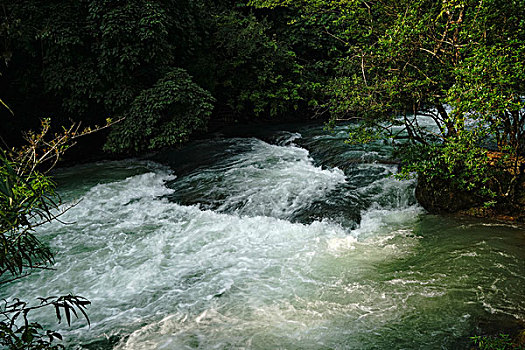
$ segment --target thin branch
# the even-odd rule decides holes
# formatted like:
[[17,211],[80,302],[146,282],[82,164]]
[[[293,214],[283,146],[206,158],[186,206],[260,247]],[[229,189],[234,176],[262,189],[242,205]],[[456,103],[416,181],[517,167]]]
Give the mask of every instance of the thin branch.
[[431,54],[432,55],[440,61],[440,63],[445,64],[444,62],[436,53],[429,50],[425,48],[422,47],[418,48],[422,51],[424,51]]
[[366,86],[368,87],[368,85],[365,72],[364,65],[364,54],[365,53],[361,52],[362,53],[361,58],[361,69],[364,81]]
[[337,40],[341,42],[346,45],[348,45],[348,42],[329,32],[326,26],[323,26],[325,33]]
[[[32,272],[27,272],[23,274],[6,280],[0,281],[0,285],[9,283],[20,279],[28,276],[31,275]],[[5,270],[1,272],[0,271],[0,275],[2,275],[9,270]]]

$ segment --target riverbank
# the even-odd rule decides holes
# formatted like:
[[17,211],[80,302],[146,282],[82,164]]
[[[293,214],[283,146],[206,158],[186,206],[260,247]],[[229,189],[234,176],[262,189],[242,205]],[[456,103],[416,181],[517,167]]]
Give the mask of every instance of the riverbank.
[[[492,203],[488,204],[489,199],[481,197],[475,191],[467,191],[456,188],[452,188],[449,182],[436,179],[430,181],[424,178],[420,177],[415,190],[415,195],[418,202],[421,205],[430,213],[443,214],[453,214],[469,216],[479,218],[485,218],[508,222],[525,223],[525,177],[523,174],[516,177],[516,186],[514,187],[513,200],[509,200],[505,201],[505,197],[501,198],[496,198]],[[502,182],[506,179],[502,177]],[[508,185],[508,181],[503,185]]]
[[264,137],[271,130],[291,130],[299,128],[301,126],[322,126],[327,121],[310,118],[299,118],[297,115],[289,117],[288,119],[281,116],[279,120],[267,118],[255,119],[244,119],[227,118],[221,113],[211,118],[206,129],[194,132],[188,141],[179,145],[178,147],[168,147],[164,149],[151,152],[131,153],[116,154],[103,151],[102,148],[106,140],[109,131],[105,130],[80,138],[74,146],[64,153],[57,167],[70,167],[75,165],[101,161],[123,160],[132,157],[147,158],[166,151],[166,149],[181,149],[193,141],[197,141],[222,137]]

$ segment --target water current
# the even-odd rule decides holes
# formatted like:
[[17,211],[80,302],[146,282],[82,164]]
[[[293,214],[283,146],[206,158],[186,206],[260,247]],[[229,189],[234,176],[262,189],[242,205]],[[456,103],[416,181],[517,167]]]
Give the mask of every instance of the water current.
[[84,296],[93,303],[88,310],[91,326],[81,319],[74,321],[71,327],[57,323],[52,309],[34,315],[39,321],[62,332],[67,348],[138,350],[143,349],[466,349],[471,335],[525,320],[525,227],[464,218],[428,215],[414,200],[414,180],[400,181],[391,176],[398,168],[391,160],[391,148],[379,142],[358,147],[345,144],[348,126],[340,126],[332,134],[319,126],[285,127],[235,135],[221,135],[191,143],[183,149],[163,152],[152,159],[94,163],[60,170],[56,175],[62,197],[68,201],[80,201],[61,218],[69,224],[53,223],[40,228],[39,235],[56,251],[55,271],[41,271],[2,289],[0,296],[33,300],[37,297],[72,293]]

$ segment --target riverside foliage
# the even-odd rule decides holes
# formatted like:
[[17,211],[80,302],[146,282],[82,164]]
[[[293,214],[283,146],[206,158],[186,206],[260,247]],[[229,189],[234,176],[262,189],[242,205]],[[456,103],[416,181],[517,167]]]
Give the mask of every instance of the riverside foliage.
[[[74,125],[58,134],[49,136],[50,124],[49,119],[43,119],[40,132],[29,132],[25,135],[26,145],[18,149],[0,149],[0,286],[7,284],[28,276],[36,269],[48,269],[54,260],[54,255],[47,245],[41,242],[34,231],[39,226],[58,219],[69,208],[61,206],[61,199],[55,191],[55,184],[47,174],[55,165],[64,151],[68,149],[78,137],[97,131],[100,127],[81,129],[79,124]],[[43,308],[54,308],[59,323],[63,318],[70,324],[73,316],[78,317],[80,313],[89,321],[85,309],[90,303],[84,297],[71,295],[38,297],[38,303],[25,301],[15,298],[11,300],[3,300],[0,306],[0,345],[9,349],[62,349],[63,345],[54,343],[55,339],[63,339],[60,334],[52,330],[44,330],[41,325],[31,320],[31,311]]]
[[41,116],[52,117],[58,125],[67,124],[67,120],[82,121],[87,125],[100,124],[108,117],[115,119],[126,117],[125,121],[111,131],[104,149],[111,152],[132,153],[178,144],[194,132],[205,128],[215,106],[217,115],[230,115],[235,119],[256,117],[282,116],[295,111],[312,95],[303,67],[292,48],[286,27],[275,22],[263,14],[254,14],[253,9],[232,1],[176,1],[168,0],[146,1],[72,1],[9,0],[2,5],[0,54],[2,58],[0,97],[19,117],[10,119],[6,110],[1,133],[11,140],[9,131],[36,128]]
[[[492,0],[412,1],[255,1],[250,2],[256,6],[278,10],[284,7],[298,12],[297,19],[321,22],[329,13],[333,20],[325,23],[325,32],[344,43],[345,51],[335,59],[336,72],[329,80],[324,89],[328,98],[324,105],[332,114],[332,118],[354,118],[362,122],[361,131],[350,136],[359,141],[366,135],[396,139],[401,133],[408,135],[410,147],[404,147],[405,175],[414,172],[429,182],[445,183],[453,189],[467,192],[489,206],[498,203],[514,203],[521,201],[518,188],[523,181],[523,161],[520,157],[525,150],[525,51],[525,2]],[[431,127],[421,124],[421,115],[430,118],[433,123]],[[397,136],[390,126],[399,126],[403,129],[396,128]]]

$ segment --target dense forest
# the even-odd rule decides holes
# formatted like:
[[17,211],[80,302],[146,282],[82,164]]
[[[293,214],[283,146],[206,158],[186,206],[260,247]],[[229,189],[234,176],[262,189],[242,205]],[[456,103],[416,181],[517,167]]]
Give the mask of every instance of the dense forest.
[[[51,252],[39,246],[29,219],[53,220],[53,186],[44,174],[73,142],[83,135],[78,148],[99,157],[131,156],[181,145],[211,128],[232,127],[236,123],[274,123],[289,120],[323,120],[329,129],[341,121],[355,123],[356,127],[348,136],[349,144],[384,140],[396,146],[396,156],[403,167],[399,177],[419,176],[417,198],[426,209],[435,212],[448,211],[525,220],[525,0],[307,1],[274,0],[231,1],[119,0],[8,0],[0,6],[0,118],[2,191],[2,234],[5,250],[16,250],[0,257],[0,272],[11,277],[23,275],[24,269],[52,262]],[[86,300],[65,298],[42,302],[66,313],[84,310]],[[32,342],[28,325],[22,335],[11,333],[13,342]],[[6,311],[22,313],[25,305],[16,305]],[[42,335],[35,349],[49,345]],[[422,125],[420,117],[430,118],[432,126]],[[28,239],[19,244],[19,232],[27,234]],[[3,323],[3,337],[13,327]],[[48,333],[50,342],[57,335]]]
[[10,118],[7,110],[3,109],[2,135],[17,135],[20,131],[38,127],[41,117],[52,117],[54,125],[63,125],[71,121],[82,121],[84,125],[102,124],[107,119],[126,118],[112,129],[105,142],[104,150],[131,154],[177,144],[187,139],[193,132],[203,130],[210,120],[216,123],[233,120],[284,118],[304,113],[321,93],[316,87],[329,75],[331,51],[340,46],[319,33],[321,27],[310,30],[297,26],[289,28],[286,24],[290,17],[285,11],[276,13],[259,10],[233,2],[167,1],[144,2],[138,1],[79,2],[19,1],[3,6],[2,27],[2,98],[17,116]]

